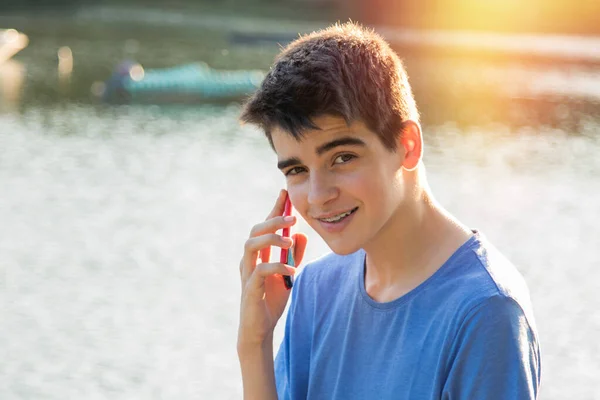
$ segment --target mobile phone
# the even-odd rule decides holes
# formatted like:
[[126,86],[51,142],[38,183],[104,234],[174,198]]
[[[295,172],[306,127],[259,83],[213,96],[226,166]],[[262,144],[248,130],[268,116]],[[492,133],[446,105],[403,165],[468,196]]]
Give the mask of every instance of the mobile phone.
[[[293,256],[293,246],[288,249],[281,248],[280,258],[280,262],[291,266],[295,266],[295,262]],[[288,194],[286,192],[286,196],[283,217],[292,215],[292,205]],[[284,275],[283,278],[285,287],[289,290],[293,285],[293,281],[292,276]],[[282,228],[282,237],[290,237],[290,227]]]

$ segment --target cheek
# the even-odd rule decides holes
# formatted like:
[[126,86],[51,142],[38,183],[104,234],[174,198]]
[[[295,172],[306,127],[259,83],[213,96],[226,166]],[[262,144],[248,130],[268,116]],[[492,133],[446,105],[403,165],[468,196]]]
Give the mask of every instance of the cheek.
[[360,199],[364,199],[365,203],[369,199],[371,201],[381,196],[383,180],[378,171],[370,169],[366,170],[363,170],[359,172],[345,176],[341,181],[340,187],[342,194],[344,192]]
[[396,187],[395,179],[384,171],[372,169],[357,177],[355,177],[352,181],[348,183],[354,195],[368,206],[368,213],[375,217],[375,215],[386,214],[394,202]]
[[290,185],[288,184],[286,189],[287,189],[292,205],[295,211],[299,213],[306,220],[307,204],[307,197],[300,185]]

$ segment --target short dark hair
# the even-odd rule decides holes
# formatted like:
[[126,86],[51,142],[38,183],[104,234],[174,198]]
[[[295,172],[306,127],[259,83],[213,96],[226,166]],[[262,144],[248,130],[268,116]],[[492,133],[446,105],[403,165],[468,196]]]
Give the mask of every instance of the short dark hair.
[[245,104],[240,119],[244,122],[255,124],[263,129],[273,148],[271,130],[277,126],[298,140],[302,138],[306,129],[318,129],[312,119],[324,115],[343,117],[348,125],[359,119],[371,130],[377,134],[384,145],[391,150],[397,149],[395,140],[401,131],[403,122],[410,119],[418,122],[419,115],[403,64],[397,55],[383,38],[374,32],[350,21],[343,24],[336,24],[326,29],[303,36],[291,43],[276,57],[275,62],[259,88]]

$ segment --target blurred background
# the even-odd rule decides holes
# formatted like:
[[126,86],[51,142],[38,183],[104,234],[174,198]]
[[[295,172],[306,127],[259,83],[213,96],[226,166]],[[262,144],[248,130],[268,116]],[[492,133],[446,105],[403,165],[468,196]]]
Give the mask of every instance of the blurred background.
[[[405,62],[421,112],[430,184],[439,201],[468,225],[481,231],[518,266],[530,287],[541,343],[543,366],[542,399],[600,399],[600,300],[598,294],[598,240],[600,236],[600,133],[600,2],[593,0],[478,1],[304,0],[145,1],[141,0],[2,0],[0,8],[0,166],[0,399],[240,399],[241,383],[235,348],[239,307],[238,262],[249,227],[265,217],[284,181],[275,167],[276,158],[259,130],[237,123],[241,101],[256,87],[282,45],[302,34],[349,18],[372,26],[388,40]],[[309,235],[308,261],[328,251],[322,241],[301,220],[298,227]],[[281,341],[282,320],[275,339]]]

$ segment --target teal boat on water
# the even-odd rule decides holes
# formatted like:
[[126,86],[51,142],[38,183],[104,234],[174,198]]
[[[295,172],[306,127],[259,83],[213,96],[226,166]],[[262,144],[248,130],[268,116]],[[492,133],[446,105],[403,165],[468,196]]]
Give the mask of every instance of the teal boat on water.
[[257,89],[264,77],[264,72],[256,70],[216,70],[203,63],[196,63],[161,69],[144,69],[140,64],[132,62],[124,62],[117,67],[113,74],[105,84],[102,96],[103,100],[112,103],[184,103],[207,102],[223,102],[239,100],[249,95]]

